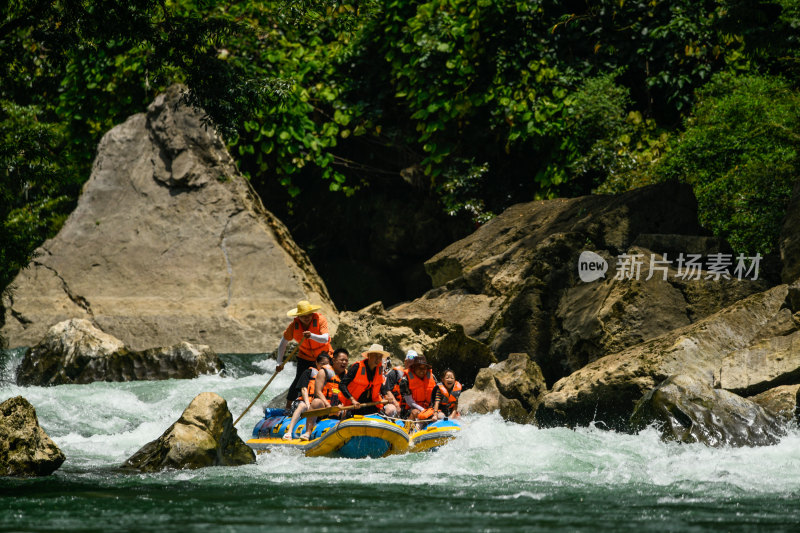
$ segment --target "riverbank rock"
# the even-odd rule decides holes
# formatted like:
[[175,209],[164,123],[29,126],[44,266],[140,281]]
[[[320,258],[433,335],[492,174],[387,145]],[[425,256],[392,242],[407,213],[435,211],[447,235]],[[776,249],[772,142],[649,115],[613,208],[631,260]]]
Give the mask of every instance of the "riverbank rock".
[[795,183],[782,225],[779,245],[782,268],[781,276],[784,283],[790,284],[796,282],[800,277],[800,179]]
[[505,360],[480,370],[471,389],[463,391],[459,399],[459,411],[464,414],[483,414],[498,411],[503,418],[512,422],[529,423],[533,420],[532,416],[546,391],[546,384],[540,368],[524,353],[512,354]]
[[351,353],[351,360],[357,360],[362,352],[374,343],[382,344],[398,364],[402,361],[407,350],[412,349],[425,356],[438,377],[445,368],[452,369],[463,386],[471,386],[479,370],[497,361],[488,347],[465,334],[461,325],[430,318],[399,318],[384,314],[379,304],[367,309],[363,312],[344,312],[340,314],[339,328],[333,340],[333,348],[344,347]]
[[796,422],[800,423],[800,401],[797,400],[800,395],[800,384],[796,385],[788,385],[780,386],[770,389],[759,394],[748,398],[750,400],[759,405],[768,412],[777,417],[785,423]]
[[717,380],[720,387],[740,395],[751,396],[781,385],[800,383],[800,330],[788,334],[765,339],[745,348],[730,353],[722,360]]
[[286,227],[263,207],[261,200],[238,171],[221,138],[201,123],[202,113],[180,104],[181,88],[173,87],[155,99],[145,113],[135,115],[108,132],[101,141],[93,168],[75,209],[56,237],[45,242],[28,268],[22,270],[12,283],[13,293],[4,297],[5,322],[0,333],[12,347],[32,347],[52,325],[70,318],[86,318],[136,351],[185,341],[209,346],[218,353],[261,353],[273,350],[289,321],[285,314],[302,299],[321,304],[333,333],[336,326],[335,308],[323,283],[305,253],[293,241]]
[[686,375],[678,375],[669,377],[652,390],[646,393],[637,404],[631,418],[631,426],[639,431],[652,424],[660,431],[663,439],[689,443],[699,442],[711,446],[760,446],[776,444],[785,433],[785,429],[778,419],[767,412],[756,403],[727,391],[713,388],[709,382]]
[[28,477],[49,475],[61,466],[65,459],[64,454],[40,426],[33,406],[23,396],[17,396],[0,403],[0,476]]
[[27,350],[17,371],[17,384],[21,386],[40,386],[89,383],[97,381],[117,381],[183,379],[195,378],[202,374],[218,373],[225,368],[218,355],[205,346],[183,342],[170,347],[161,347],[138,351],[127,348],[122,341],[100,330],[86,319],[71,319],[53,326],[39,343]]
[[[452,244],[425,263],[435,288],[416,300],[389,308],[390,315],[403,318],[432,317],[461,324],[466,334],[486,344],[499,358],[508,353],[528,353],[541,368],[549,385],[596,360],[690,324],[745,297],[769,288],[767,282],[749,279],[707,279],[709,271],[678,270],[689,254],[730,253],[724,243],[709,236],[697,221],[697,203],[688,185],[664,183],[613,196],[596,195],[577,198],[540,201],[512,206],[467,237]],[[579,259],[587,252],[604,275],[584,281],[579,270]],[[625,256],[640,262],[637,268],[625,270]]]
[[153,472],[169,468],[176,469],[191,469],[212,466],[234,466],[255,463],[255,454],[239,437],[233,425],[233,418],[224,399],[215,393],[205,392],[194,398],[178,420],[157,439],[147,444],[139,450],[124,463],[122,468],[144,472]]
[[668,377],[677,374],[686,374],[713,384],[726,356],[754,345],[765,339],[787,335],[798,329],[787,301],[788,286],[782,285],[765,292],[753,295],[693,324],[686,326],[617,353],[603,357],[555,383],[543,399],[536,413],[537,422],[543,426],[565,426],[587,425],[594,421],[621,430],[629,430],[628,420],[638,399]]

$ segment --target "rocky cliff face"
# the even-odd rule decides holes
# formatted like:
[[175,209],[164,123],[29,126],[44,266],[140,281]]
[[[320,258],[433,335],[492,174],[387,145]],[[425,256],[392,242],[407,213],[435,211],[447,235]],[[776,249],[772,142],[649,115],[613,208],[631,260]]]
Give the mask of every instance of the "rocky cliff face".
[[262,206],[262,202],[239,173],[220,139],[200,123],[200,113],[179,104],[180,88],[174,87],[156,99],[146,113],[135,115],[106,134],[101,142],[91,175],[75,210],[56,237],[44,243],[33,263],[14,280],[12,296],[4,301],[5,324],[1,332],[11,347],[35,345],[52,325],[70,318],[85,318],[134,349],[172,345],[182,341],[209,345],[217,352],[261,352],[273,350],[287,321],[285,313],[303,298],[322,304],[333,330],[336,326],[335,309],[326,288],[303,251],[295,245],[286,228]]

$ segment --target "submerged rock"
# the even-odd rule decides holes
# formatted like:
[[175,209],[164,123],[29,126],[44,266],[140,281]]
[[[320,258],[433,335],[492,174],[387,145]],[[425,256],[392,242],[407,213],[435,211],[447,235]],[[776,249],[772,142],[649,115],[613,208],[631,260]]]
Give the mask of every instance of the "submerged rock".
[[546,391],[546,385],[540,368],[525,354],[516,352],[503,361],[480,370],[473,388],[463,391],[459,399],[459,411],[465,414],[469,413],[482,414],[498,411],[504,419],[515,422],[527,423],[532,421],[532,416]]
[[0,404],[0,476],[13,476],[18,477],[45,476],[50,474],[61,466],[65,459],[64,454],[39,425],[34,407],[22,396],[17,396],[9,399]]
[[785,433],[785,429],[778,419],[767,412],[756,403],[725,390],[715,389],[706,381],[685,375],[676,375],[668,378],[651,391],[645,394],[637,404],[631,418],[631,428],[639,430],[654,424],[665,439],[688,443],[699,442],[711,446],[761,446],[776,444]]
[[36,385],[40,386],[89,383],[99,381],[159,380],[177,378],[194,378],[202,374],[219,373],[225,366],[217,355],[206,346],[198,346],[185,342],[169,347],[152,348],[144,351],[130,350],[118,339],[101,331],[86,319],[71,319],[53,326],[38,344],[27,350],[17,371],[17,383],[22,386]]
[[128,459],[122,466],[123,469],[136,470],[143,472],[153,472],[169,468],[178,469],[191,469],[212,466],[234,466],[255,463],[255,454],[239,437],[233,425],[233,418],[224,399],[215,393],[205,392],[194,398],[178,420],[164,432],[161,437],[145,445]]
[[402,360],[406,351],[412,349],[425,356],[438,377],[445,368],[452,369],[461,383],[466,386],[471,386],[479,370],[496,361],[488,347],[465,334],[462,326],[431,318],[417,318],[403,319],[382,313],[382,306],[375,306],[362,312],[341,312],[339,327],[333,341],[334,348],[345,347],[351,354],[351,358],[355,358],[373,343],[379,343],[397,360]]
[[324,284],[305,253],[294,243],[287,228],[270,212],[237,169],[221,138],[202,123],[202,113],[181,104],[181,87],[173,87],[155,99],[146,112],[133,116],[107,133],[101,140],[90,178],[84,186],[78,204],[56,237],[45,242],[37,251],[34,260],[12,282],[13,291],[4,295],[5,318],[0,335],[13,347],[32,347],[52,325],[70,318],[86,318],[133,349],[172,345],[184,341],[211,346],[218,353],[261,353],[274,349],[288,321],[285,313],[303,299],[322,305],[333,333],[336,326],[335,308]]

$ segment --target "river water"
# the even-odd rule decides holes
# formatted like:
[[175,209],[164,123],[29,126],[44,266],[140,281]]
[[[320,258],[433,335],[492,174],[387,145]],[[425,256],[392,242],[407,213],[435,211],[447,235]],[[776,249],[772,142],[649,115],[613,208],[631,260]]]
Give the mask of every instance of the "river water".
[[[40,424],[66,454],[66,462],[50,477],[35,479],[0,478],[0,531],[252,531],[266,529],[301,531],[708,531],[800,531],[800,432],[794,430],[777,445],[763,448],[721,449],[661,442],[653,429],[631,436],[597,429],[541,429],[504,422],[497,414],[466,418],[461,437],[435,452],[364,460],[308,458],[289,451],[259,456],[257,464],[141,475],[121,473],[115,469],[143,445],[164,433],[197,394],[210,390],[225,398],[235,418],[242,412],[274,370],[274,361],[262,355],[222,356],[229,368],[228,376],[204,376],[197,379],[59,386],[46,388],[0,385],[0,401],[21,394],[35,406]],[[266,400],[288,387],[294,372],[290,365],[239,424],[239,436],[247,440]],[[18,350],[6,358],[6,375],[11,374],[21,355]]]

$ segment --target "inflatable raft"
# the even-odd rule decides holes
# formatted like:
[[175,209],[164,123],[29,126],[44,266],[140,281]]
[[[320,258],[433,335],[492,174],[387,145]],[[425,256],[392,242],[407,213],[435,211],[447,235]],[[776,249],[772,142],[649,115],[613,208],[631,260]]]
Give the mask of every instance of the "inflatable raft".
[[306,418],[301,418],[295,427],[292,439],[283,439],[291,420],[282,409],[266,409],[264,418],[257,423],[253,431],[253,438],[245,442],[257,453],[266,453],[275,449],[296,449],[311,457],[322,456],[352,458],[379,457],[410,452],[417,452],[435,449],[455,437],[461,430],[459,423],[448,419],[433,422],[423,429],[414,432],[412,423],[389,419],[378,414],[362,416],[357,415],[342,421],[338,419],[324,419],[317,422],[309,440],[300,440],[300,436],[305,430]]

